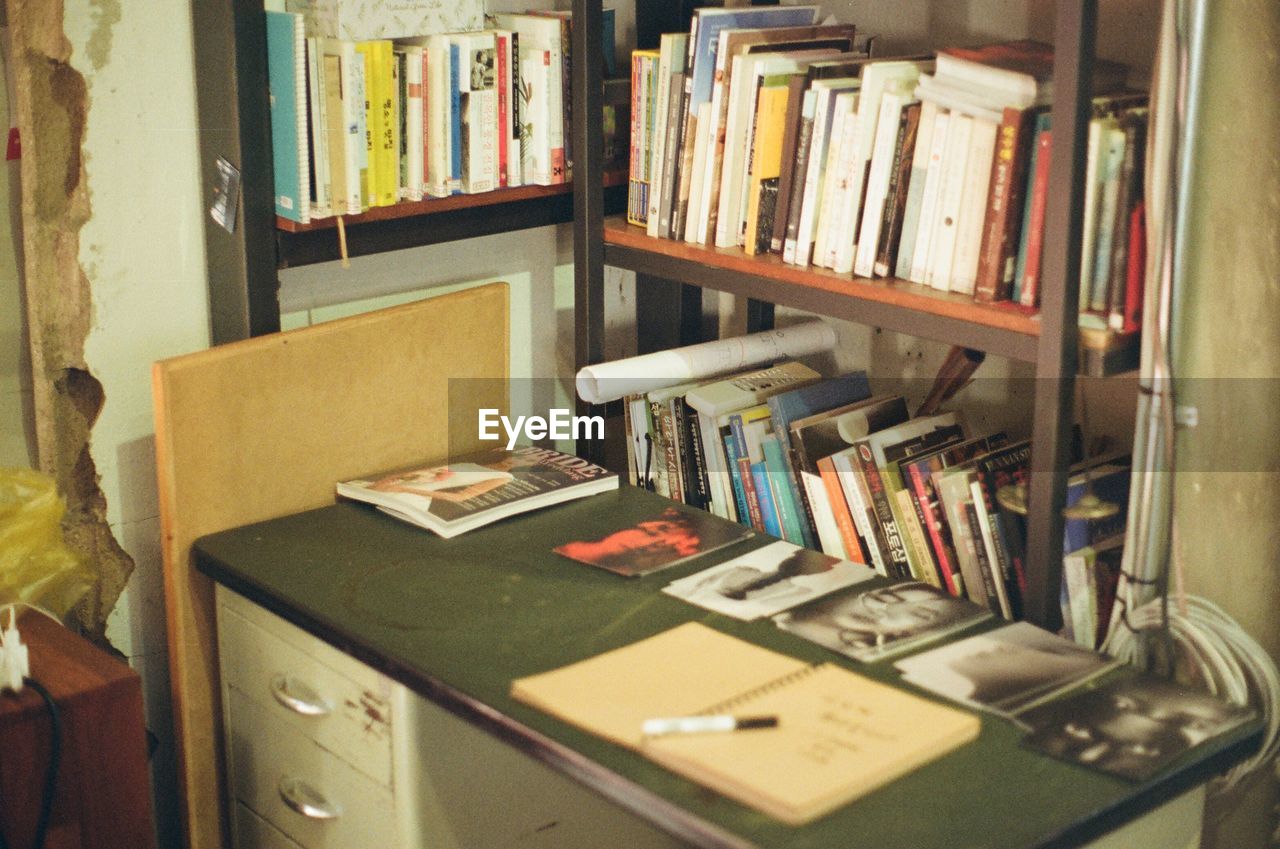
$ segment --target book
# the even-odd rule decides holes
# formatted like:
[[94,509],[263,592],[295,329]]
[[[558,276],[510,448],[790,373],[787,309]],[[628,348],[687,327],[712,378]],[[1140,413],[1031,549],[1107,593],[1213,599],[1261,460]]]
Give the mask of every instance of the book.
[[1047,203],[1049,173],[1052,155],[1051,113],[1045,112],[1038,115],[1034,139],[1033,156],[1029,173],[1030,184],[1027,194],[1018,259],[1015,269],[1015,299],[1024,306],[1033,307],[1038,304],[1041,251]]
[[268,82],[270,92],[271,132],[275,206],[276,215],[301,223],[308,223],[311,217],[310,182],[310,153],[307,134],[307,69],[306,46],[302,15],[293,13],[269,11],[266,15]]
[[1036,751],[1132,781],[1144,781],[1175,762],[1181,755],[1215,736],[1226,733],[1256,715],[1251,709],[1155,676],[1141,673],[1118,679],[1023,713],[1018,719],[1031,730],[1022,744]]
[[672,504],[655,515],[597,537],[573,540],[556,547],[554,552],[570,559],[626,576],[644,575],[678,565],[718,550],[752,536],[751,530],[700,510]]
[[919,124],[922,107],[918,101],[904,107],[900,117],[893,158],[894,166],[886,196],[883,218],[873,271],[876,277],[891,277],[896,269],[898,252],[910,189],[914,152],[919,132]]
[[453,459],[444,464],[412,467],[367,478],[338,482],[337,495],[372,504],[393,516],[450,538],[506,517],[618,488],[618,475],[577,457],[538,447],[522,447],[511,450],[493,449]]
[[985,633],[954,642],[896,662],[903,680],[956,702],[1006,715],[1014,715],[1042,703],[1119,665],[1121,661],[1105,657],[1025,622],[1018,622]]
[[955,245],[950,276],[950,291],[968,295],[974,294],[984,224],[998,128],[995,122],[975,118],[972,125],[955,237]]
[[917,231],[907,277],[911,282],[925,284],[929,266],[929,259],[933,244],[939,199],[944,173],[945,158],[951,126],[951,114],[949,110],[937,109],[925,173],[924,189],[921,194]]
[[992,615],[985,608],[921,582],[905,582],[863,590],[831,595],[780,614],[773,620],[780,628],[861,662],[872,662],[898,656],[989,619]]
[[897,260],[893,275],[902,279],[910,279],[911,266],[918,234],[935,128],[938,116],[938,107],[934,102],[924,101],[920,106],[917,131],[910,166],[910,172],[901,227],[901,233],[897,248]]
[[[631,749],[738,802],[795,826],[811,821],[977,738],[980,722],[973,715],[929,701],[830,664],[812,665],[727,635],[692,621],[648,638],[554,670],[514,680],[512,697],[605,739]],[[646,737],[641,730],[646,719],[727,713],[777,716],[777,727],[742,733]]]
[[975,281],[975,301],[993,302],[1011,299],[1017,248],[1017,238],[1027,179],[1027,170],[1035,111],[1006,108],[997,132],[995,158],[992,170]]
[[750,620],[771,616],[796,605],[869,579],[875,574],[871,569],[783,541],[777,541],[668,584],[662,592],[687,602],[737,619]]
[[[672,154],[667,145],[673,144],[674,129],[678,129],[677,112],[671,107],[674,100],[678,109],[679,89],[683,84],[684,59],[687,48],[687,33],[661,34],[655,84],[656,88],[652,112],[654,119],[651,164],[653,179],[649,192],[649,208],[646,221],[646,233],[652,237],[664,237],[668,235],[670,212],[670,161]],[[659,226],[665,220],[667,225]]]

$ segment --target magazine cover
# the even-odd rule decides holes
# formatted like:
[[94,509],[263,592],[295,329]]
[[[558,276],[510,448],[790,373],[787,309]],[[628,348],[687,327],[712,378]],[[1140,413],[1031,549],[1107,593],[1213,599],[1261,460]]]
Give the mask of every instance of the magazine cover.
[[862,662],[870,662],[898,655],[992,617],[987,609],[921,582],[907,582],[830,596],[779,615],[774,620],[779,627]]
[[1118,661],[1103,656],[1026,622],[1018,622],[919,654],[895,663],[905,680],[944,697],[973,706],[1011,715],[1036,705],[1117,665]]
[[627,576],[644,575],[682,563],[754,535],[750,529],[703,511],[671,505],[651,517],[601,536],[568,542],[554,549],[556,553],[579,562]]
[[873,577],[876,573],[869,568],[785,542],[779,541],[690,576],[674,581],[663,591],[693,604],[740,619],[749,620],[773,615],[801,603]]
[[577,457],[538,447],[522,447],[511,450],[496,448],[452,460],[445,464],[415,467],[368,479],[356,479],[337,484],[338,495],[375,504],[390,514],[433,531],[448,538],[508,516],[614,489],[619,485],[616,474]]
[[1023,744],[1046,754],[1138,782],[1149,778],[1195,746],[1242,723],[1253,715],[1251,711],[1198,691],[1154,677],[1140,674],[1037,707],[1018,718],[1032,730]]

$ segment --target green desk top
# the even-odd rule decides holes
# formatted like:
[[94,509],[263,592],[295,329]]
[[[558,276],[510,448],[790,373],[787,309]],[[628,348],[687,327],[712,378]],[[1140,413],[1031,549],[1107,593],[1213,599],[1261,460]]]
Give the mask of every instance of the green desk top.
[[1008,721],[984,715],[979,739],[811,824],[795,829],[713,793],[643,758],[509,698],[510,681],[604,652],[691,620],[810,662],[834,662],[881,680],[898,680],[891,662],[862,666],[779,629],[771,621],[742,622],[707,612],[659,592],[666,583],[773,540],[761,536],[645,578],[626,578],[562,558],[550,549],[584,535],[624,527],[670,503],[646,492],[628,488],[503,521],[449,541],[360,505],[341,504],[204,537],[195,546],[197,566],[208,575],[420,693],[540,758],[680,837],[701,846],[834,847],[961,849],[968,847],[1053,847],[1077,845],[1146,812],[1254,752],[1261,738],[1260,720],[1202,745],[1150,782],[1134,784],[1021,749],[1019,731]]

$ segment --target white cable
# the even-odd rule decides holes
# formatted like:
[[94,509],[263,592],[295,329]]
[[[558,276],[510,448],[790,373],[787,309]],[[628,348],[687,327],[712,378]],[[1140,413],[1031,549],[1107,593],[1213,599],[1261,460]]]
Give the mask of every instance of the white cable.
[[[1181,657],[1198,675],[1209,692],[1235,704],[1250,705],[1253,698],[1266,723],[1264,738],[1258,753],[1210,784],[1210,792],[1215,795],[1225,792],[1280,754],[1280,673],[1265,650],[1217,605],[1202,597],[1188,596],[1183,598],[1185,613],[1174,606],[1168,610],[1168,630]],[[1115,657],[1140,665],[1146,658],[1134,631],[1122,625],[1110,634],[1109,649]],[[1158,599],[1127,613],[1126,620],[1137,632],[1160,628],[1164,622],[1164,612]]]

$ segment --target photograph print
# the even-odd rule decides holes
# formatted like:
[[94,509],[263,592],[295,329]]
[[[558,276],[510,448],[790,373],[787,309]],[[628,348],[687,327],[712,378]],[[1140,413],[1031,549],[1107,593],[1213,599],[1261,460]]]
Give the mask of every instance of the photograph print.
[[629,526],[617,529],[602,536],[568,542],[554,549],[556,553],[579,562],[627,576],[644,575],[682,563],[693,558],[719,549],[753,535],[750,529],[700,510],[669,506],[652,516]]
[[1242,723],[1253,715],[1250,710],[1225,702],[1208,694],[1149,675],[1136,675],[1039,706],[1018,718],[1032,730],[1023,744],[1052,756],[1134,781],[1146,780],[1195,746]]
[[991,617],[990,612],[985,608],[924,583],[915,581],[828,596],[781,614],[774,620],[781,628],[862,662],[870,662],[897,655]]
[[663,591],[701,607],[743,620],[750,620],[773,615],[796,605],[871,578],[876,574],[869,568],[782,541],[778,541],[718,565],[673,582]]
[[1018,622],[909,657],[895,664],[907,681],[946,698],[1006,715],[1014,715],[1116,666],[1117,662],[1026,622]]

